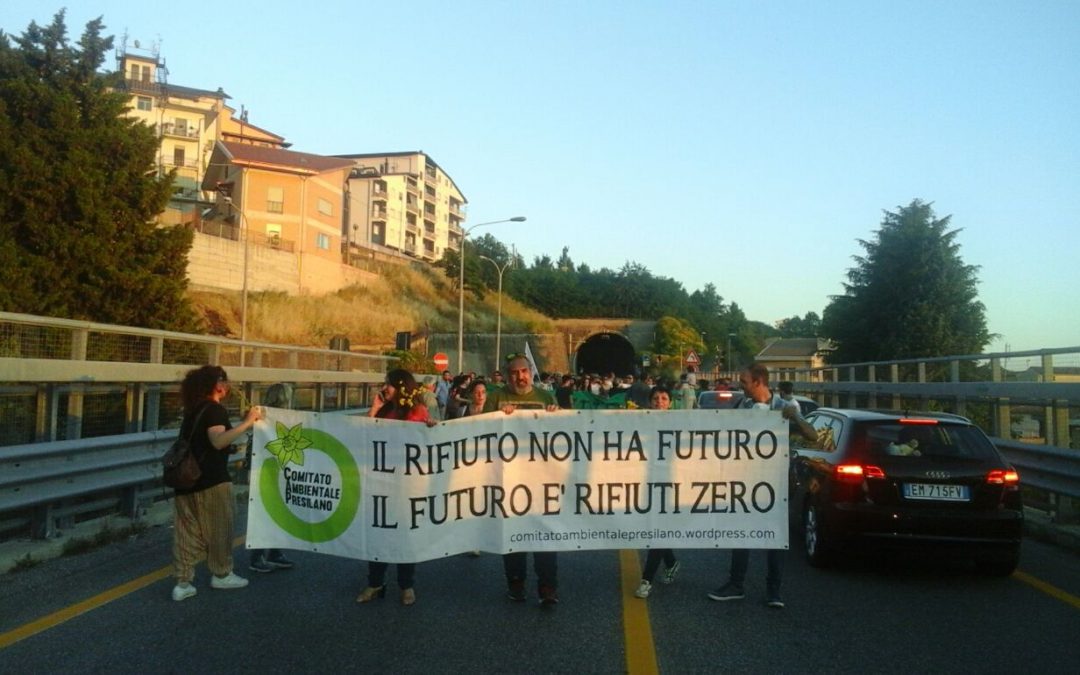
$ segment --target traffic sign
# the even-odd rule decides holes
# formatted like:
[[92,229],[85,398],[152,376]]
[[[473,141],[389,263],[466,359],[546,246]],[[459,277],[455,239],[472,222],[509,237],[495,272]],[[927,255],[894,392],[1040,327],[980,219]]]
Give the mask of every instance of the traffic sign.
[[699,357],[693,349],[688,351],[684,360],[687,365],[698,365],[702,362]]
[[449,359],[446,353],[439,352],[434,355],[433,360],[435,366],[441,371],[447,369],[449,365]]

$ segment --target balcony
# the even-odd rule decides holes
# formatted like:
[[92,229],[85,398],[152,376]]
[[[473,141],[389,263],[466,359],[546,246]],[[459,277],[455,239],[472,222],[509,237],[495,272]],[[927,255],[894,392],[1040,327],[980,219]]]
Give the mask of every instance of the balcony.
[[162,135],[175,138],[190,139],[198,139],[200,135],[198,129],[186,126],[179,126],[173,123],[161,123],[159,127]]
[[126,78],[125,85],[128,91],[134,93],[152,95],[157,96],[162,94],[162,85],[156,82],[146,81],[138,79]]
[[290,240],[282,239],[279,234],[265,234],[253,232],[251,235],[251,240],[254,244],[290,253],[295,252],[295,242]]
[[387,211],[384,209],[373,209],[371,215],[372,220],[383,221],[387,220]]
[[181,201],[201,201],[201,192],[198,188],[180,187],[175,187],[171,199]]
[[407,212],[419,215],[419,208],[417,203],[413,202],[407,201],[405,207]]
[[178,159],[174,157],[162,159],[162,164],[165,166],[170,166],[180,168],[194,169],[199,167],[198,161],[191,159]]
[[463,219],[465,215],[461,209],[461,204],[453,200],[449,200],[449,213],[453,216]]
[[415,179],[409,178],[406,182],[406,189],[407,193],[419,197],[420,195],[420,190],[418,185]]

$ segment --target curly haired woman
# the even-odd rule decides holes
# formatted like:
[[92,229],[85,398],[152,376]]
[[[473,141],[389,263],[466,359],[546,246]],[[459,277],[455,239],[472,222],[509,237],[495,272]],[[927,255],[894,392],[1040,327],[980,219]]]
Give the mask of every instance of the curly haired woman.
[[195,595],[194,566],[203,555],[212,574],[211,587],[220,590],[244,588],[249,582],[233,573],[233,501],[230,476],[227,469],[229,454],[235,451],[233,443],[249,431],[262,416],[261,408],[253,407],[247,411],[244,421],[235,427],[231,426],[228,412],[221,402],[229,393],[230,384],[224,369],[219,366],[206,365],[187,372],[181,386],[184,416],[179,435],[190,440],[192,450],[203,472],[195,485],[187,489],[176,489],[174,504],[175,518],[173,553],[176,583],[171,597],[179,602]]

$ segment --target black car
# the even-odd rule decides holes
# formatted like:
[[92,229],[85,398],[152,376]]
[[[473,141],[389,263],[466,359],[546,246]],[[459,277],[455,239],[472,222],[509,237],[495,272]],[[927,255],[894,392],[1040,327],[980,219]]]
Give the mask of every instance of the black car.
[[701,409],[732,409],[737,407],[744,397],[743,392],[738,390],[709,390],[701,392],[698,396],[697,407]]
[[956,415],[866,411],[820,408],[805,417],[819,434],[815,444],[793,434],[791,444],[790,508],[801,527],[807,559],[814,566],[826,565],[838,551],[855,546],[883,549],[923,547],[932,554],[971,558],[982,571],[1008,576],[1017,566],[1020,554],[1023,517],[1018,473],[1003,459],[987,436],[967,419]]

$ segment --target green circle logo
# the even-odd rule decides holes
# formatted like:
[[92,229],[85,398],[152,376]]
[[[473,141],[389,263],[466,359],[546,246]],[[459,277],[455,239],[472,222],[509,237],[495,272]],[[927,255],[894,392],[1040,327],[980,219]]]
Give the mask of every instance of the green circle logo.
[[259,475],[259,490],[262,503],[267,513],[280,528],[296,538],[313,543],[321,543],[337,538],[351,525],[359,509],[361,493],[359,469],[350,451],[333,436],[318,430],[293,428],[290,433],[309,442],[303,445],[309,450],[321,451],[331,459],[338,469],[341,481],[341,496],[337,507],[329,517],[319,522],[308,522],[295,515],[284,501],[279,486],[279,478],[282,468],[276,455],[264,460]]

